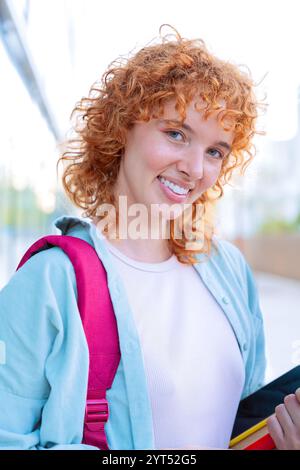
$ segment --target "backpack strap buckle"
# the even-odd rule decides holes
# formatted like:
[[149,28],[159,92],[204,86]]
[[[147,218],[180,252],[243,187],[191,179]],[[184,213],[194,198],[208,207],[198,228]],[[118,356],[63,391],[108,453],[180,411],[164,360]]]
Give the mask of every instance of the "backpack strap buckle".
[[101,423],[101,428],[103,428],[103,423],[107,422],[109,415],[108,401],[105,398],[103,399],[87,399],[86,404],[85,413],[85,417],[84,421],[86,425],[92,424],[96,425],[97,423]]
[[106,438],[105,429],[105,425],[108,419],[109,414],[108,401],[104,398],[94,398],[92,399],[87,399],[86,403],[84,423],[83,438],[83,443],[96,446],[100,449],[105,450],[109,449]]

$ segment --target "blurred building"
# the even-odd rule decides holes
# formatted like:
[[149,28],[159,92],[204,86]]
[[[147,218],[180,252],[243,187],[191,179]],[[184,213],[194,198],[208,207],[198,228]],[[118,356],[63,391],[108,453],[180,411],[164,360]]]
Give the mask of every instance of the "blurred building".
[[[71,22],[66,10],[65,2],[61,1],[56,12],[57,18],[63,17],[63,21],[56,21],[55,25],[48,23],[49,31],[41,31],[42,25],[35,9],[38,5],[35,1],[33,9],[30,1],[19,1],[15,2],[0,0],[0,62],[1,78],[0,97],[2,109],[0,117],[1,134],[0,177],[0,288],[15,269],[18,261],[25,248],[41,234],[47,233],[50,229],[52,220],[64,209],[68,208],[67,202],[60,191],[56,173],[56,162],[58,157],[57,144],[64,132],[61,110],[69,106],[68,113],[71,108],[66,89],[72,73],[70,34]],[[48,36],[50,34],[61,39],[60,60],[65,66],[57,71],[57,79],[61,82],[58,88],[52,79],[52,75],[47,76],[45,62],[58,64],[59,57],[51,57],[51,51],[47,50]],[[46,15],[44,2],[39,2]]]
[[219,231],[233,241],[241,248],[253,268],[257,270],[297,279],[300,279],[300,87],[295,98],[297,107],[295,134],[289,140],[279,140],[271,139],[268,134],[257,139],[257,154],[247,170],[244,176],[235,178],[233,187],[226,187],[224,200],[220,202],[219,213]]

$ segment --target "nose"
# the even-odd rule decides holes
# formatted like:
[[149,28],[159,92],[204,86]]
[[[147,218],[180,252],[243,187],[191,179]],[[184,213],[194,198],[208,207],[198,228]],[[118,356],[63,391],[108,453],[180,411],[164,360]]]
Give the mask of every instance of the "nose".
[[178,162],[177,167],[178,171],[184,173],[192,180],[202,179],[204,172],[204,150],[205,149],[201,148],[196,150],[195,149],[189,152]]

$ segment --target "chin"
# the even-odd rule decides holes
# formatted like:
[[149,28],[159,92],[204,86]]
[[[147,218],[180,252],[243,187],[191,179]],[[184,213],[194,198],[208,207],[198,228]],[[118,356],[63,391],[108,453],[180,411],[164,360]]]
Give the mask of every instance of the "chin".
[[183,212],[183,209],[179,209],[171,211],[166,211],[163,209],[159,211],[164,219],[165,220],[174,220],[182,216]]

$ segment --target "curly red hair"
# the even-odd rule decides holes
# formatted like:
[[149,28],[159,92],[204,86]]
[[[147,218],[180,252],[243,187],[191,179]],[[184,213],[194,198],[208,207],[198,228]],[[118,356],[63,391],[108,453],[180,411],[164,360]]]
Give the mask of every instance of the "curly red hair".
[[[214,187],[207,191],[193,204],[191,226],[196,227],[196,204],[202,204],[204,210],[201,217],[206,217],[212,204],[223,195],[223,187],[230,179],[234,170],[239,168],[243,174],[255,154],[255,148],[252,141],[255,134],[263,134],[256,127],[259,107],[263,107],[254,94],[255,85],[250,75],[235,65],[221,60],[208,51],[204,42],[200,39],[192,40],[184,39],[176,31],[176,39],[166,36],[157,44],[149,45],[128,58],[120,58],[113,62],[104,74],[101,81],[94,84],[91,88],[88,96],[81,99],[74,109],[71,116],[76,116],[74,127],[77,136],[65,142],[66,148],[58,162],[62,160],[67,163],[62,176],[62,183],[67,195],[76,206],[83,209],[85,217],[97,217],[97,208],[104,203],[116,204],[113,193],[113,188],[117,178],[120,163],[126,143],[126,134],[135,121],[147,121],[163,114],[164,103],[172,99],[176,101],[176,109],[184,121],[186,107],[196,95],[201,97],[205,104],[204,115],[208,116],[213,112],[218,111],[218,118],[224,129],[233,131],[234,137],[231,154],[223,161],[220,175]],[[200,253],[209,254],[213,232],[213,225],[207,218],[202,235],[201,247],[197,250],[187,250],[185,237],[179,240],[174,236],[174,221],[171,221],[171,230],[169,243],[172,251],[182,263],[192,264],[200,260],[196,257]],[[220,105],[221,100],[226,103],[225,108]]]

